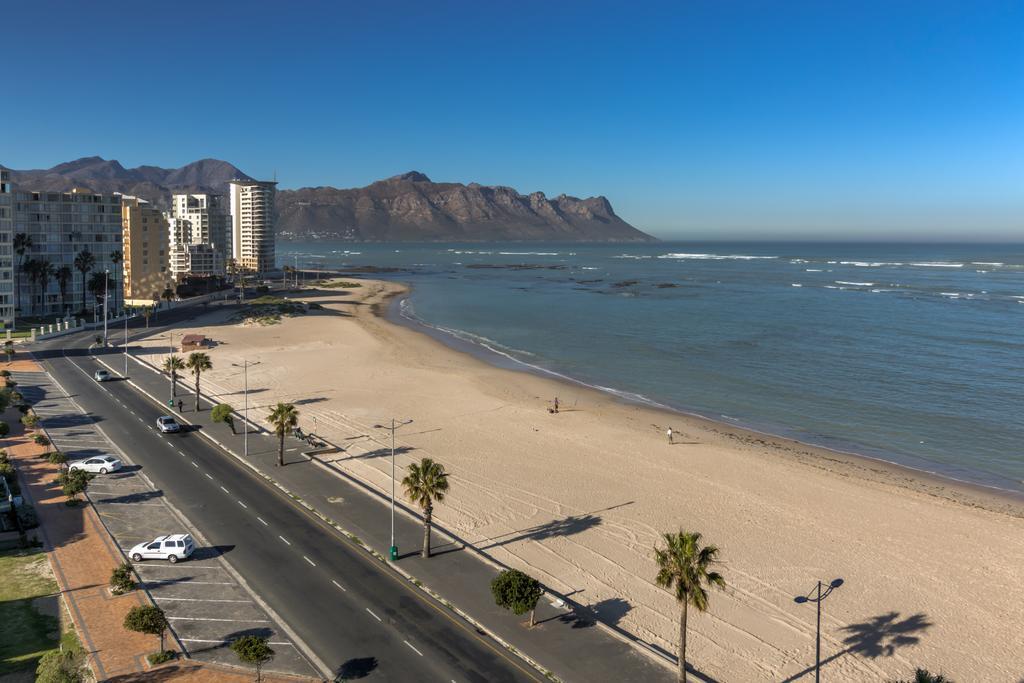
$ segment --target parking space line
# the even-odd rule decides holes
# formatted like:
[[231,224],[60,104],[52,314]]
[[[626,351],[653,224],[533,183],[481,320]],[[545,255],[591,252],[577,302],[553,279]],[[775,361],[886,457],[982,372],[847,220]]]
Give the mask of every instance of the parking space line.
[[[202,581],[187,580],[183,580],[181,583],[184,585],[225,585],[234,586],[238,584],[231,582]],[[153,582],[156,586],[163,585],[157,582]],[[149,585],[150,582],[143,582],[143,584]]]
[[366,610],[368,613],[380,622],[382,622],[382,619],[378,616],[371,610],[367,607]]
[[303,555],[303,559],[312,566],[316,567],[316,564],[310,559],[307,556]]
[[415,652],[422,657],[423,653],[421,652],[415,647],[407,640],[402,641]]
[[346,589],[334,580],[330,581],[337,587],[343,591],[347,593],[347,589]]
[[227,603],[247,603],[251,604],[252,600],[228,599],[213,599],[193,598],[171,597],[155,596],[154,599],[158,601],[177,601],[200,602]]
[[288,545],[290,546],[291,544],[289,541],[282,536],[279,535],[279,538]]
[[[178,639],[184,642],[190,642],[214,644],[227,644],[232,641],[224,640],[196,639],[197,638],[180,638]],[[296,647],[293,643],[286,641],[268,641],[267,644],[277,646],[289,646]]]

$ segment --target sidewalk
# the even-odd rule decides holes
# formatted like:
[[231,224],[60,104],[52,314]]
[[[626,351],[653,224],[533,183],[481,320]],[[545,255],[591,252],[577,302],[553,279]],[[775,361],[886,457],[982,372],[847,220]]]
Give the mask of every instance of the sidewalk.
[[[60,468],[37,456],[50,448],[36,445],[20,423],[21,414],[12,408],[1,417],[11,426],[11,433],[3,441],[3,446],[15,463],[21,480],[23,498],[35,507],[41,526],[28,532],[30,538],[35,535],[43,542],[60,589],[97,680],[132,681],[182,680],[238,682],[252,681],[252,674],[248,670],[213,667],[184,659],[151,669],[145,661],[145,656],[158,650],[156,637],[128,631],[122,625],[125,614],[134,606],[152,604],[144,591],[138,590],[119,596],[112,596],[107,589],[110,574],[124,559],[100,521],[92,504],[87,502],[75,507],[65,506],[65,498],[56,481]],[[42,373],[42,369],[32,360],[18,360],[8,366],[13,371]],[[173,637],[169,633],[164,645],[169,649],[178,650]],[[264,678],[269,681],[307,680],[275,676]]]
[[[625,634],[599,623],[583,607],[546,595],[537,607],[537,626],[531,630],[522,625],[525,620],[495,606],[489,586],[500,566],[482,552],[467,548],[458,540],[435,529],[433,541],[436,554],[426,561],[418,553],[422,540],[422,521],[400,500],[395,521],[395,538],[402,551],[394,567],[486,631],[565,681],[669,681],[675,678],[674,669],[659,655],[645,653]],[[194,413],[194,395],[183,385],[177,389],[187,408],[178,418],[200,427],[200,432],[297,499],[316,514],[357,539],[383,559],[387,557],[390,545],[389,500],[372,488],[351,478],[329,463],[302,454],[309,446],[293,438],[286,439],[286,467],[277,467],[277,437],[251,429],[248,440],[248,459],[242,458],[243,434],[233,435],[227,425],[213,423],[209,409],[210,401],[204,396],[202,412]],[[130,381],[157,403],[165,406],[169,380],[149,365],[134,358]],[[340,457],[359,456],[363,450],[355,447]]]

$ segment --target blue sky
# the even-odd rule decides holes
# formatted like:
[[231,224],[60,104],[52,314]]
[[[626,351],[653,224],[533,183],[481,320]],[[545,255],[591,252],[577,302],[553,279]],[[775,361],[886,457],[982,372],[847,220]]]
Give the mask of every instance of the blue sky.
[[624,219],[661,237],[1024,239],[1024,3],[1018,2],[599,2],[249,2],[241,3],[17,3],[5,8],[5,43],[0,54],[9,87],[0,99],[0,163],[13,168],[38,168],[93,154],[135,165],[177,166],[205,156],[229,160],[253,176],[277,176],[283,188],[313,185],[355,186],[415,168],[438,180],[510,185],[523,191],[607,196]]

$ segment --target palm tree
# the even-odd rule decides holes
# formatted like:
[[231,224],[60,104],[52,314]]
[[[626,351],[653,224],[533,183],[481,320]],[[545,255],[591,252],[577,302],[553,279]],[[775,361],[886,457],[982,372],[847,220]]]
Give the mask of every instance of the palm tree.
[[160,297],[166,302],[168,307],[170,306],[170,303],[173,299],[175,295],[174,290],[171,287],[165,288]]
[[31,257],[24,260],[20,267],[20,271],[24,272],[27,278],[29,285],[29,290],[28,305],[26,314],[31,315],[33,311],[34,297],[34,289],[37,279],[40,261]]
[[282,403],[278,403],[270,414],[267,419],[273,426],[275,432],[279,438],[279,451],[278,466],[284,466],[284,448],[285,436],[293,431],[298,423],[298,412],[293,404]]
[[680,530],[679,534],[663,533],[666,549],[655,548],[655,556],[659,569],[656,579],[658,585],[674,591],[677,602],[681,604],[680,635],[680,646],[678,662],[678,681],[686,683],[686,643],[688,606],[694,606],[700,613],[708,609],[708,593],[705,587],[725,588],[724,578],[717,571],[709,571],[710,566],[717,563],[718,548],[712,545],[701,547],[702,535],[698,532],[687,532]]
[[88,283],[88,288],[90,292],[95,298],[97,305],[102,301],[106,306],[106,301],[103,301],[104,293],[108,286],[107,277],[107,273],[96,271],[90,277]]
[[41,293],[40,297],[44,315],[46,312],[46,291],[50,280],[55,274],[53,264],[47,260],[39,260],[37,266],[36,278],[40,286]]
[[110,255],[110,259],[113,267],[111,274],[113,275],[114,287],[114,311],[118,310],[118,300],[117,296],[118,288],[118,278],[117,274],[123,270],[117,266],[123,262],[123,250],[113,250]]
[[95,264],[95,256],[86,247],[74,257],[74,266],[82,275],[82,305],[83,313],[86,309],[86,290],[87,292],[86,279],[87,275],[93,268]]
[[420,463],[411,463],[408,468],[408,473],[402,481],[406,495],[423,509],[424,515],[424,531],[422,557],[430,558],[430,540],[433,506],[434,502],[443,502],[446,493],[449,489],[448,476],[442,464],[434,462],[431,458],[422,458]]
[[179,356],[176,355],[172,355],[166,359],[163,366],[163,370],[169,374],[171,378],[171,396],[172,398],[176,397],[176,384],[178,376],[178,371],[185,369],[185,364]]
[[208,354],[201,352],[192,352],[187,359],[186,366],[195,376],[195,409],[198,414],[200,408],[200,377],[202,372],[212,369],[212,362]]
[[13,239],[13,246],[14,252],[19,256],[17,271],[18,278],[16,283],[15,296],[15,306],[17,309],[20,298],[20,275],[22,271],[23,262],[26,251],[30,250],[34,245],[32,237],[25,233],[17,233]]
[[152,306],[143,306],[141,312],[146,322],[146,328],[149,329],[149,320],[153,313],[153,309]]
[[952,681],[941,674],[932,674],[927,670],[918,668],[915,672],[915,677],[909,681],[897,681],[894,683],[953,683]]
[[71,268],[66,265],[64,265],[56,270],[55,275],[60,291],[62,313],[66,313],[66,305],[65,301],[69,284],[70,284],[73,274]]

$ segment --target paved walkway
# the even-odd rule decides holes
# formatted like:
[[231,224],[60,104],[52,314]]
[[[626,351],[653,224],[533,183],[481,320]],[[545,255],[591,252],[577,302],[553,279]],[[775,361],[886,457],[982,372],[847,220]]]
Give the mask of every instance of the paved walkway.
[[[578,605],[550,597],[543,599],[537,610],[537,628],[524,628],[523,619],[495,606],[488,584],[499,570],[498,564],[481,552],[466,548],[459,540],[435,532],[434,542],[437,554],[425,561],[415,552],[422,540],[422,521],[400,501],[396,523],[396,536],[403,551],[395,567],[501,640],[565,681],[673,681],[675,671],[629,642],[627,634],[616,634],[596,623],[595,615]],[[226,425],[213,423],[205,395],[201,412],[195,413],[187,386],[182,385],[177,394],[183,397],[186,408],[179,418],[200,427],[200,431],[239,459],[297,497],[319,515],[355,536],[381,557],[387,556],[390,545],[388,502],[378,491],[353,479],[327,461],[315,460],[302,454],[307,445],[289,437],[286,443],[286,467],[277,467],[277,438],[266,433],[249,432],[247,458],[242,457],[243,435],[233,435]],[[138,361],[132,365],[130,381],[162,406],[168,391],[168,379],[150,366]],[[353,445],[345,455],[358,458],[365,449]],[[115,373],[124,370],[119,361],[109,363]],[[695,680],[709,680],[698,673]]]
[[[20,412],[9,409],[1,418],[11,426],[11,434],[3,440],[3,446],[16,463],[25,499],[35,506],[41,526],[28,532],[30,538],[35,534],[44,544],[53,570],[81,641],[88,654],[88,662],[98,680],[135,681],[190,680],[215,681],[251,681],[253,675],[249,671],[203,665],[185,660],[148,670],[144,656],[159,649],[156,637],[126,631],[122,626],[124,615],[134,606],[152,604],[142,590],[112,597],[107,588],[110,574],[124,559],[90,503],[68,508],[63,494],[56,482],[60,469],[38,456],[50,449],[35,444],[20,423]],[[6,366],[24,382],[27,373],[39,373],[38,378],[42,382],[46,374],[31,360],[19,360]],[[168,649],[177,649],[173,638],[169,637],[164,641]],[[283,681],[296,679],[278,676],[264,680]]]

